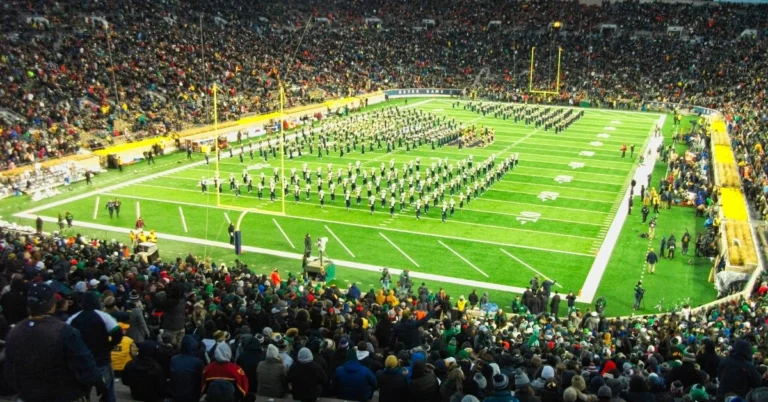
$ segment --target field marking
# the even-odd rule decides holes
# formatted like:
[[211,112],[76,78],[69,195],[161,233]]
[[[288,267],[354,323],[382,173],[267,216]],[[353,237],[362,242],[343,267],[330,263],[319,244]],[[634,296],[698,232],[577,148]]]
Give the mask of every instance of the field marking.
[[[500,249],[503,253],[515,260],[522,265],[528,268],[536,273],[542,277],[546,279],[554,282],[553,280],[534,268],[528,264],[524,262],[515,256],[503,249]],[[563,286],[557,283],[555,283],[555,285],[561,288],[563,288]]]
[[99,210],[100,201],[100,197],[97,196],[95,202],[94,210],[93,214],[93,218],[94,220],[97,219],[98,210]]
[[[546,232],[540,230],[516,228],[507,226],[493,225],[457,220],[453,220],[453,224],[465,225],[499,229],[503,230],[512,231],[525,232],[537,234],[546,234],[552,236],[581,239],[586,240],[594,240],[595,237],[574,235],[561,233]],[[144,184],[134,184],[134,187],[143,187],[163,189],[172,189],[178,192],[191,192],[200,194],[197,190],[173,187]],[[346,210],[344,206],[325,205],[325,209],[331,209]],[[320,207],[316,203],[304,201],[299,201],[298,205],[306,205]],[[361,209],[350,209],[350,212],[359,213],[364,213],[369,214],[369,211]],[[420,219],[432,221],[440,221],[440,218],[433,218],[428,216],[424,216]],[[232,197],[238,197],[234,194],[226,193],[222,193],[221,196]],[[241,195],[240,198],[258,199],[255,196]],[[260,213],[266,213],[266,211],[253,211]],[[276,200],[281,200],[283,197],[276,197]],[[492,188],[485,191],[492,191]],[[605,203],[615,203],[606,201]]]
[[228,223],[232,223],[232,222],[227,212],[224,212],[224,215]]
[[379,234],[382,237],[398,251],[407,259],[414,265],[418,268],[420,268],[419,264],[417,263],[401,249],[393,242],[382,233],[380,231]]
[[[533,250],[585,257],[593,258],[594,254],[544,248],[532,246],[503,243],[479,239],[470,239],[456,236],[435,234],[422,232],[416,234],[438,238],[480,243],[507,247]],[[107,195],[116,196],[133,199],[140,199],[154,202],[186,205],[196,207],[218,209],[228,211],[238,210],[237,208],[229,206],[219,206],[161,199],[152,198],[132,195],[107,193]],[[369,229],[379,229],[374,226],[354,223],[307,217],[303,216],[280,216],[292,219],[336,224]],[[268,216],[273,215],[270,211],[258,210],[249,210],[252,214]],[[385,230],[393,232],[413,234],[414,232],[410,230],[391,228],[385,228]],[[14,215],[15,216],[24,218],[26,215],[25,211]],[[537,232],[543,234],[548,232]],[[435,221],[440,220],[435,218]]]
[[[596,294],[602,278],[619,237],[623,226],[628,216],[628,201],[631,189],[628,185],[626,191],[618,205],[618,209],[607,233],[604,238],[596,257],[592,265],[582,288],[582,297],[585,303],[591,303]],[[646,158],[643,164],[636,169],[633,178],[640,183],[647,181],[648,174],[652,173],[658,154],[653,151],[650,156]],[[649,131],[648,145],[641,148],[641,155],[648,149],[657,149],[659,145],[663,143],[663,135],[659,137],[653,137],[653,132],[657,124],[662,128],[667,116],[662,114]]]
[[[421,272],[411,271],[409,275],[413,278],[450,284],[522,294],[526,290],[525,288],[494,283],[463,279]],[[163,233],[157,233],[158,238],[189,244],[193,246],[204,245],[228,250],[232,250],[232,246],[228,243]],[[267,249],[252,246],[242,245],[243,251],[300,261],[304,258],[303,254]],[[336,266],[376,273],[380,273],[385,267],[369,264],[333,259]],[[128,235],[131,229],[87,222],[79,222],[77,226],[104,231],[111,231]],[[390,265],[388,269],[392,275],[400,275],[403,270],[395,268]],[[26,219],[36,219],[35,215],[24,213],[19,213],[18,217]],[[57,222],[56,218],[43,216],[42,219],[47,222]],[[577,302],[583,302],[582,298],[577,298]]]
[[355,258],[355,256],[339,238],[327,225],[324,225],[325,229],[336,239],[339,244],[340,245],[349,253],[352,258]]
[[[580,198],[562,196],[558,196],[558,199],[584,201],[609,204],[614,204],[616,201],[608,201]],[[495,188],[495,185],[494,187],[487,189],[486,192],[493,191],[497,191],[507,193],[516,193],[520,194],[537,195],[541,193],[527,192]],[[586,192],[592,191],[587,189],[583,189],[585,193]],[[528,205],[533,205],[538,206],[538,204],[531,203]]]
[[464,257],[441,241],[439,239],[438,242],[439,243],[444,247],[450,251],[460,259],[469,265],[487,278],[490,276],[488,275]]
[[284,237],[291,247],[291,248],[295,249],[296,248],[290,239],[282,228],[276,220],[276,219],[273,218],[272,220]]
[[136,213],[137,219],[141,217],[140,208],[140,202],[138,201],[136,201]]
[[180,205],[178,208],[180,215],[183,228],[185,233],[189,232],[188,231],[187,226],[182,208]]

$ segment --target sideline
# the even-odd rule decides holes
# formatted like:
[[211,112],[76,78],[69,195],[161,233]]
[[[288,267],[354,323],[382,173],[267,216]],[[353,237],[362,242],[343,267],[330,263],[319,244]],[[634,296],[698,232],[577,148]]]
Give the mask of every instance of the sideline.
[[[631,190],[631,186],[626,189],[626,193],[621,199],[617,212],[593,263],[581,291],[581,301],[585,303],[592,303],[596,294],[602,278],[628,215],[628,202]],[[651,150],[651,155],[645,159],[643,165],[639,166],[635,172],[633,178],[639,184],[646,183],[648,179],[648,175],[652,173],[658,156],[655,150],[663,141],[663,135],[659,137],[653,137],[653,132],[656,126],[650,128],[648,145],[641,150],[646,153]],[[663,128],[666,119],[666,115],[661,115],[657,121],[658,126]]]

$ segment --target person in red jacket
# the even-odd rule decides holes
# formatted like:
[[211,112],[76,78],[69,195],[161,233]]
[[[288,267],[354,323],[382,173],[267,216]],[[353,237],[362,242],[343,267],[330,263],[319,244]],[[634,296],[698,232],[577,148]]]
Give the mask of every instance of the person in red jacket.
[[247,394],[249,387],[248,378],[242,368],[236,364],[231,362],[232,352],[228,344],[224,343],[219,343],[216,347],[214,356],[215,360],[207,365],[203,371],[202,393],[205,394],[210,383],[219,380],[229,381],[234,386],[235,392],[235,400],[240,400]]
[[271,274],[270,279],[270,280],[272,284],[276,289],[281,283],[281,279],[277,268],[274,268]]

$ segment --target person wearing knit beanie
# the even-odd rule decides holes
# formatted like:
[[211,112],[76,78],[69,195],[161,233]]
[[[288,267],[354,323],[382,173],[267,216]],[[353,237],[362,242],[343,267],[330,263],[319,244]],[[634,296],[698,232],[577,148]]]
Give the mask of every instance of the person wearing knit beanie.
[[530,384],[530,382],[528,376],[521,370],[516,373],[514,378],[515,382],[515,388],[518,390],[525,390],[529,388]]
[[482,390],[482,391],[486,390],[487,386],[487,381],[485,377],[479,372],[478,372],[474,374],[473,380],[477,385],[478,389]]
[[495,391],[506,391],[509,385],[509,380],[507,376],[503,374],[497,374],[492,377],[493,383],[493,387]]
[[575,402],[578,396],[578,393],[574,388],[570,387],[564,391],[563,398],[564,402]]
[[305,348],[301,348],[298,354],[298,359],[300,363],[308,363],[313,361],[313,355],[312,353],[308,348],[304,347]]
[[612,397],[612,392],[611,388],[606,385],[602,385],[599,389],[597,393],[599,400],[604,401],[609,401]]
[[555,376],[555,372],[553,367],[548,365],[543,367],[542,371],[541,376],[543,379],[548,380],[553,379]]

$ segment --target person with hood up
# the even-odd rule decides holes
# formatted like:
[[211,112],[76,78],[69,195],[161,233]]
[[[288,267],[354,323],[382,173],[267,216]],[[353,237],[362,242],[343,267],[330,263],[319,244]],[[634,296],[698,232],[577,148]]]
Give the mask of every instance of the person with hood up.
[[144,308],[137,292],[133,290],[130,294],[130,300],[127,304],[126,308],[130,311],[130,326],[126,333],[127,336],[134,340],[137,344],[142,343],[145,339],[150,337],[150,332],[144,316]]
[[203,352],[201,345],[193,335],[185,335],[182,339],[181,348],[181,352],[172,358],[170,368],[170,392],[175,402],[197,402],[200,398],[200,389],[189,384],[200,384],[202,380],[202,374],[205,367],[205,364],[202,358]]
[[761,382],[760,375],[752,361],[752,348],[750,342],[742,339],[736,342],[729,356],[722,361],[719,367],[718,376],[719,384],[717,396],[718,400],[722,400],[727,394],[735,394],[744,399],[748,392],[752,389],[760,386]]
[[106,389],[100,400],[107,402],[115,402],[114,379],[114,374],[111,363],[111,350],[122,342],[123,331],[116,320],[110,315],[102,311],[101,299],[96,291],[88,291],[83,297],[82,310],[71,317],[67,323],[80,331],[85,343],[91,351],[97,364],[105,379]]
[[257,394],[261,396],[281,398],[285,395],[287,387],[287,375],[285,367],[281,360],[278,348],[275,345],[271,344],[267,346],[266,359],[257,364]]
[[238,366],[231,362],[232,354],[231,349],[227,343],[218,344],[214,355],[215,359],[205,367],[203,371],[202,392],[206,393],[209,384],[214,381],[219,380],[225,380],[231,383],[235,389],[235,393],[234,397],[236,401],[240,400],[247,394],[249,387],[248,379],[243,370]]
[[290,368],[287,375],[287,379],[291,387],[291,392],[294,400],[304,402],[313,402],[317,400],[322,390],[323,385],[328,381],[327,375],[318,363],[314,362],[314,358],[312,352],[306,347],[300,349],[298,353],[298,360]]
[[254,393],[258,387],[257,376],[257,370],[258,366],[264,359],[264,354],[261,342],[263,342],[263,335],[257,333],[257,336],[248,335],[244,335],[241,337],[240,348],[241,350],[236,361],[237,365],[242,368],[249,380],[250,393]]
[[440,386],[437,378],[428,365],[425,360],[420,360],[413,364],[411,381],[410,386],[410,400],[414,402],[421,402],[440,401],[440,395],[439,390]]
[[335,393],[338,398],[351,401],[358,401],[362,402],[370,400],[377,386],[376,378],[372,371],[361,364],[357,358],[357,354],[354,348],[351,348],[346,351],[346,362],[341,366],[336,368],[334,382]]
[[637,375],[633,375],[630,379],[629,388],[626,399],[627,402],[655,402],[655,396],[651,393],[649,391],[648,385],[645,379],[641,376]]
[[132,398],[138,401],[147,402],[162,402],[166,395],[166,386],[165,377],[162,369],[159,363],[154,358],[158,348],[157,342],[149,340],[138,344],[138,357],[127,363],[122,373],[122,380],[124,384],[130,388]]
[[10,290],[4,293],[0,299],[0,305],[2,308],[2,312],[6,319],[9,325],[14,325],[27,317],[26,292],[24,286],[24,282],[20,275],[13,275],[10,285]]
[[389,355],[385,360],[385,368],[376,373],[376,380],[379,387],[379,402],[403,402],[409,400],[409,388],[406,376],[403,367],[400,367],[397,357],[393,355]]
[[709,339],[705,339],[703,343],[703,347],[696,356],[696,362],[702,370],[712,378],[716,378],[718,375],[718,369],[722,360],[717,354],[715,350],[715,344]]

